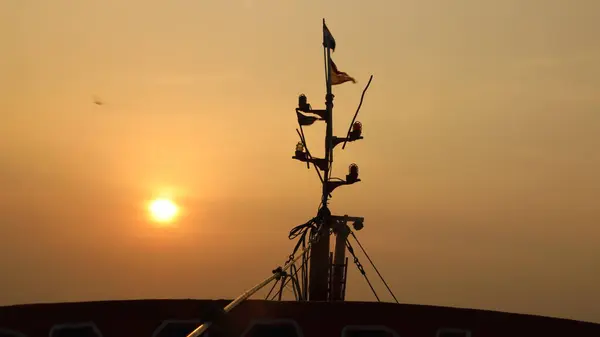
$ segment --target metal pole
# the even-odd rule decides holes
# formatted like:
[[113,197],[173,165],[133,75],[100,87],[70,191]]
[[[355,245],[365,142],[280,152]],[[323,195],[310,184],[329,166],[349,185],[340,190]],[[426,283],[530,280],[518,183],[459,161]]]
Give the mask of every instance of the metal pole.
[[329,181],[330,175],[329,169],[331,165],[331,151],[333,147],[333,100],[331,78],[331,51],[329,47],[326,48],[327,68],[327,83],[326,106],[326,128],[325,151],[325,159],[328,164],[326,171],[325,169],[323,184],[323,192],[322,199],[323,207],[327,207],[329,192],[327,189],[327,182]]
[[318,235],[319,241],[314,244],[310,252],[310,267],[309,284],[308,288],[309,294],[308,301],[328,301],[329,275],[330,232],[329,234],[330,226],[329,220],[323,220],[322,226],[320,227]]
[[333,264],[333,284],[331,297],[333,301],[344,301],[345,275],[346,245],[347,238],[350,232],[345,220],[341,221],[337,221],[335,225],[336,239],[334,248],[335,252]]
[[310,260],[309,293],[309,301],[324,301],[328,300],[329,294],[329,270],[330,234],[329,232],[331,224],[330,213],[327,206],[329,193],[328,188],[328,183],[330,176],[329,168],[331,165],[331,151],[333,147],[333,129],[332,120],[333,98],[330,72],[331,56],[331,51],[329,47],[324,46],[325,52],[324,54],[326,63],[325,67],[327,88],[326,101],[326,116],[325,159],[327,163],[327,167],[324,173],[322,191],[322,216],[323,224],[318,235],[320,238],[311,251]]

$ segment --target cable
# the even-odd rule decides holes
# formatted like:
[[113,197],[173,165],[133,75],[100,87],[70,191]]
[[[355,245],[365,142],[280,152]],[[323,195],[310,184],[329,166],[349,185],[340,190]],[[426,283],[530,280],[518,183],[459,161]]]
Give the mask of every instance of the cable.
[[268,293],[265,297],[265,299],[268,299],[271,294],[276,286],[278,284],[279,280],[275,280],[277,281],[273,282],[273,285]]
[[400,303],[399,302],[394,294],[381,274],[376,267],[374,263],[371,259],[354,233],[355,232],[351,232],[352,237],[353,237],[358,244],[361,249],[363,253],[367,258],[378,275],[389,292],[396,302],[396,303]]
[[[295,259],[296,252],[302,247],[303,254],[301,266],[302,270],[301,274],[303,282],[303,286],[301,287],[297,278],[299,268],[293,267],[292,278],[295,278],[293,285],[298,293],[301,294],[300,298],[307,298],[308,268],[309,259],[307,257],[307,253],[310,249],[309,247],[318,242],[320,238],[320,233],[321,229],[324,224],[323,215],[320,210],[322,202],[319,205],[319,211],[316,217],[314,217],[305,223],[294,227],[290,231],[288,237],[291,240],[298,239],[295,246],[286,263],[284,264],[286,265],[291,261]],[[282,288],[286,285],[289,280],[282,281]],[[270,296],[275,287],[275,284],[267,296]],[[309,239],[307,244],[307,235]],[[278,295],[278,291],[274,297]]]
[[346,245],[348,249],[348,250],[353,257],[354,258],[354,262],[362,275],[363,275],[365,279],[372,291],[376,298],[378,302],[382,302],[381,301],[370,281],[367,276],[365,271],[362,265],[359,260],[355,254],[353,249],[348,240],[346,240]]
[[288,236],[289,239],[292,240],[297,239],[295,238],[300,237],[298,240],[296,245],[289,257],[293,258],[297,250],[302,246],[303,248],[306,247],[306,239],[308,234],[310,242],[317,236],[318,232],[318,226],[317,224],[318,218],[316,217],[303,224],[297,226],[291,229]]
[[[298,269],[305,268],[305,259],[304,259],[299,268],[296,268],[294,264],[290,269],[295,269],[292,273],[286,276],[286,280],[281,284],[279,291],[276,292],[271,299],[272,300],[277,297],[281,297],[282,290],[287,287],[288,283],[292,280],[292,287],[296,300],[304,300],[300,286],[300,285],[297,279]],[[271,288],[274,289],[275,285]],[[271,293],[270,291],[267,298]]]

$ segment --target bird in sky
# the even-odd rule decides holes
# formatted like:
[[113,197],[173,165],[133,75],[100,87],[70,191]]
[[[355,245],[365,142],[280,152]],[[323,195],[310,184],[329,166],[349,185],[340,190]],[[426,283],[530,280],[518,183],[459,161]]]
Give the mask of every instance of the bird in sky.
[[104,103],[99,97],[95,96],[93,98],[93,103],[100,106],[104,104]]

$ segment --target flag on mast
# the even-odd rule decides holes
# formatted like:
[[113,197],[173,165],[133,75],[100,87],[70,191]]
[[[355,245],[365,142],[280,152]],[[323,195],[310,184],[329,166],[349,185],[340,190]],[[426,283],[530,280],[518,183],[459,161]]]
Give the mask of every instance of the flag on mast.
[[345,72],[343,72],[339,71],[337,67],[331,58],[330,59],[330,69],[331,85],[337,85],[350,81],[353,83],[356,83],[356,80]]
[[325,21],[323,18],[323,45],[325,48],[329,48],[333,51],[335,51],[336,46],[336,42],[333,36],[329,30],[325,23]]

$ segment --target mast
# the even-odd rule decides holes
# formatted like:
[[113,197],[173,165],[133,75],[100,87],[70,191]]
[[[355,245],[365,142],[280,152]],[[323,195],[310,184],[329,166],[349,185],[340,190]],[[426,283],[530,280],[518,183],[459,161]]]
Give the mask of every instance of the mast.
[[[325,73],[326,81],[326,120],[325,155],[325,160],[328,164],[324,172],[324,176],[322,190],[322,207],[327,208],[328,204],[329,191],[327,186],[330,178],[330,170],[333,162],[332,153],[333,145],[332,141],[333,135],[333,99],[331,77],[331,49],[329,45],[325,47],[326,53],[326,75]],[[324,18],[323,20],[324,32],[326,28]]]
[[[290,231],[289,239],[300,238],[284,266],[274,269],[271,276],[242,294],[222,309],[214,313],[217,321],[244,301],[271,282],[275,281],[266,298],[270,297],[277,284],[280,283],[280,290],[271,299],[278,297],[281,301],[281,293],[290,280],[297,300],[306,301],[343,301],[345,297],[347,263],[346,252],[347,248],[365,279],[366,275],[348,240],[350,234],[363,249],[348,225],[351,221],[354,231],[363,229],[364,218],[360,217],[332,215],[328,207],[328,201],[333,191],[339,186],[353,184],[360,181],[356,164],[351,164],[345,180],[331,177],[331,170],[333,162],[333,151],[336,145],[343,143],[342,150],[347,143],[362,139],[362,124],[356,120],[366,92],[372,80],[372,74],[362,94],[360,102],[345,137],[333,137],[333,98],[332,87],[349,81],[356,83],[354,79],[346,73],[339,71],[331,58],[331,54],[335,49],[336,43],[323,18],[323,41],[325,64],[326,89],[326,110],[313,109],[304,94],[300,95],[296,112],[299,126],[297,130],[300,140],[296,146],[295,154],[292,158],[306,163],[308,170],[312,164],[322,183],[321,203],[317,216],[305,223],[295,227]],[[325,150],[324,158],[313,158],[308,149],[302,126],[309,126],[319,120],[326,121]],[[198,337],[214,323],[210,319],[191,332],[186,337]],[[334,254],[330,252],[330,233],[336,234]],[[296,269],[296,262],[302,259],[302,265]],[[375,295],[379,299],[367,278],[367,280]],[[383,279],[373,264],[379,276]],[[387,289],[391,292],[384,280]]]
[[[347,267],[346,248],[347,237],[350,232],[347,222],[352,221],[360,225],[355,229],[362,228],[363,219],[358,217],[338,216],[332,215],[327,204],[334,189],[340,186],[352,184],[359,181],[358,176],[358,168],[355,164],[351,165],[345,180],[331,177],[331,170],[333,162],[333,151],[336,145],[361,139],[362,125],[354,120],[359,111],[357,110],[346,137],[334,137],[333,132],[333,95],[332,86],[355,80],[346,73],[340,72],[332,61],[331,54],[335,49],[336,43],[323,18],[323,41],[325,68],[326,91],[325,100],[325,110],[312,109],[305,95],[299,95],[299,105],[296,111],[298,118],[300,141],[296,148],[296,153],[293,158],[307,163],[308,168],[312,164],[315,168],[322,182],[322,189],[321,204],[316,218],[321,225],[316,235],[318,239],[313,245],[310,251],[309,266],[308,289],[307,299],[311,301],[334,301],[344,300]],[[318,120],[322,120],[326,123],[325,146],[324,158],[313,158],[308,151],[302,127],[311,125]],[[336,233],[334,256],[330,251],[330,233]],[[305,114],[313,114],[319,117],[310,116]]]
[[328,300],[329,284],[329,275],[330,224],[330,212],[328,208],[328,202],[329,196],[328,185],[332,160],[331,152],[332,148],[333,127],[332,123],[333,111],[333,100],[330,71],[331,47],[327,41],[325,20],[323,19],[323,42],[325,58],[326,103],[325,118],[326,127],[324,159],[325,163],[322,184],[322,193],[321,206],[319,210],[324,225],[320,229],[318,235],[320,239],[313,247],[310,253],[310,259],[309,290],[308,299],[312,301],[324,301]]

